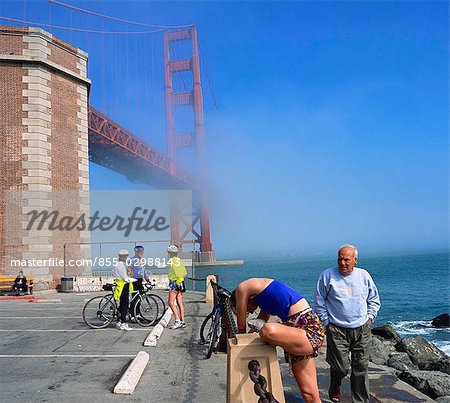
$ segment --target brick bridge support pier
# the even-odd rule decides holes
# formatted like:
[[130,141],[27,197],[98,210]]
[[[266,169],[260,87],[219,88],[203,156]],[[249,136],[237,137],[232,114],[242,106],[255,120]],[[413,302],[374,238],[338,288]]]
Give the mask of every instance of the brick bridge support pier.
[[[56,262],[42,262],[50,258],[63,259],[63,247],[65,243],[89,242],[89,235],[85,232],[65,232],[48,229],[27,229],[30,211],[57,210],[64,215],[78,216],[83,213],[89,214],[88,129],[88,94],[90,82],[87,78],[87,53],[37,28],[0,26],[0,151],[0,274],[13,275],[19,271],[17,264],[11,265],[11,259],[21,260],[26,265],[21,267],[25,273],[35,278],[36,288],[54,287],[64,273],[64,268]],[[70,246],[69,254],[71,259],[88,258],[90,254],[88,245]],[[67,275],[72,275],[89,268],[67,269]],[[40,260],[40,263],[29,264],[30,259]]]

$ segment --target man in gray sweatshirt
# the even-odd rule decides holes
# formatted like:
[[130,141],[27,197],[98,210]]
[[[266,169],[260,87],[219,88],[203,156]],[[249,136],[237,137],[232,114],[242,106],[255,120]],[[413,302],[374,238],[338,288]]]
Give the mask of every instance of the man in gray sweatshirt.
[[329,397],[332,402],[340,402],[340,388],[341,382],[351,366],[351,380],[352,402],[369,402],[369,386],[368,373],[369,353],[371,338],[371,326],[380,308],[380,300],[377,288],[371,276],[366,270],[356,267],[358,255],[357,249],[351,245],[344,245],[339,249],[338,254],[337,266],[326,270],[322,272],[317,283],[314,300],[316,312],[326,329],[327,345],[326,359],[330,366],[330,382]]

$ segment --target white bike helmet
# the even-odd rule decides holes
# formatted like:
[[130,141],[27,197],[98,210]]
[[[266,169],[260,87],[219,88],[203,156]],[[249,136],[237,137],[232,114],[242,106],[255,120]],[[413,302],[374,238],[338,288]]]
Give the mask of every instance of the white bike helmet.
[[176,253],[178,252],[178,247],[174,245],[170,245],[167,249],[167,252]]
[[129,255],[129,254],[128,250],[124,249],[120,249],[118,252],[118,255],[121,256]]

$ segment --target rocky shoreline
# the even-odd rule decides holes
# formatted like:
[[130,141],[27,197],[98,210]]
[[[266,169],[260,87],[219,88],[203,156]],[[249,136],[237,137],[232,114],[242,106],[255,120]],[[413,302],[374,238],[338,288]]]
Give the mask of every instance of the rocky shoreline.
[[[372,329],[373,336],[370,354],[370,361],[378,365],[385,366],[388,371],[393,373],[401,380],[409,384],[418,390],[439,402],[450,402],[450,357],[440,350],[432,343],[420,336],[402,339],[398,334],[395,329],[388,325],[384,325]],[[443,322],[448,324],[448,314],[443,314],[447,316],[447,322]],[[446,326],[435,326],[438,327],[448,327]],[[435,319],[443,316],[441,315]]]

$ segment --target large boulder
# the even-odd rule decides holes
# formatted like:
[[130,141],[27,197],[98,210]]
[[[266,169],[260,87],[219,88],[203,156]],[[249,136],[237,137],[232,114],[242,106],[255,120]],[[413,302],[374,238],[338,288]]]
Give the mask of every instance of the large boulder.
[[399,374],[399,379],[403,380],[418,390],[434,399],[439,397],[448,395],[450,388],[450,375],[437,371],[418,371],[412,370],[410,371],[404,371]]
[[374,336],[371,341],[370,352],[369,360],[378,365],[386,365],[388,361],[390,354],[395,351],[394,345],[391,343],[380,338],[381,337]]
[[450,327],[450,316],[448,313],[444,313],[444,314],[439,315],[433,319],[432,318],[431,325],[439,328]]
[[387,366],[394,368],[399,371],[403,371],[416,370],[419,368],[415,365],[414,365],[406,352],[392,352],[387,362]]
[[401,338],[398,334],[396,330],[389,325],[385,324],[384,325],[377,327],[373,328],[372,330],[372,334],[375,335],[382,337],[383,339],[399,341],[401,340]]
[[387,361],[389,357],[389,352],[386,348],[384,344],[380,339],[373,337],[371,343],[369,360],[378,365],[386,365]]
[[419,367],[419,369],[432,370],[438,370],[444,372],[449,373],[450,367],[449,357],[432,343],[419,336],[417,336],[412,338],[404,339],[397,343],[396,347],[398,351],[407,353],[413,363]]
[[440,371],[450,375],[450,359],[448,356],[437,361],[431,361],[423,365],[420,369],[427,370],[429,370]]

